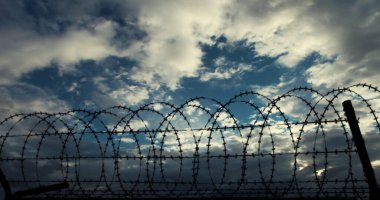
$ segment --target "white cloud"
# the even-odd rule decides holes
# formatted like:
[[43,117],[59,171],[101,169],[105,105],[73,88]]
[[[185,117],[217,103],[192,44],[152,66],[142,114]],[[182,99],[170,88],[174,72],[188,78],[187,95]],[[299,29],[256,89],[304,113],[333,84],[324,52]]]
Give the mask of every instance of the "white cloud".
[[97,23],[92,30],[77,29],[73,28],[61,35],[48,36],[44,36],[37,34],[33,31],[27,30],[14,29],[2,31],[0,41],[2,47],[0,51],[0,60],[1,84],[13,82],[22,75],[36,69],[48,66],[52,63],[57,63],[63,71],[72,69],[70,66],[82,60],[91,59],[96,60],[100,60],[110,55],[119,55],[123,54],[110,44],[110,40],[114,35],[114,23],[107,21]]
[[200,102],[196,100],[194,100],[189,103],[187,105],[184,109],[184,113],[185,113],[190,116],[193,116],[195,111],[197,110],[197,107],[201,106]]
[[125,86],[123,87],[118,89],[111,92],[110,95],[113,98],[123,105],[135,105],[140,103],[145,100],[149,99],[149,91],[146,87],[132,86]]
[[379,75],[374,64],[372,66],[370,62],[376,63],[377,60],[380,65],[380,60],[373,56],[373,60],[369,62],[368,60],[363,60],[358,63],[350,63],[345,60],[341,57],[338,57],[334,63],[323,63],[317,64],[307,69],[305,74],[309,83],[316,87],[320,87],[322,86],[330,88],[335,88],[339,87],[348,86],[357,83],[365,83],[377,85],[380,85],[380,80],[377,78]]
[[[215,119],[219,122],[221,127],[225,127],[223,126],[229,127],[236,126],[238,122],[238,120],[233,118],[231,116],[229,113],[225,112],[221,111],[223,112],[217,113],[219,114],[215,116]],[[235,121],[235,119],[236,120],[236,124]]]
[[376,168],[380,167],[380,160],[375,160],[371,162],[372,166]]
[[76,90],[78,86],[79,85],[75,82],[73,82],[67,89],[67,91],[72,92]]
[[0,87],[2,97],[0,101],[0,116],[1,118],[17,113],[28,113],[37,111],[53,113],[67,110],[71,107],[67,103],[63,101],[58,99],[58,98],[47,93],[40,88],[31,85],[23,84],[18,84],[11,87],[13,88]]
[[297,78],[290,78],[290,79],[284,76],[281,76],[279,79],[279,83],[275,84],[267,85],[268,86],[252,85],[251,87],[253,90],[261,94],[270,98],[274,98],[276,96],[281,94],[281,90],[282,91],[287,87],[291,85],[296,82]]
[[[379,6],[376,1],[363,1],[350,4],[346,2],[306,1],[240,1],[228,2],[214,1],[185,3],[181,1],[160,3],[149,3],[144,2],[140,4],[139,26],[148,33],[148,38],[130,48],[130,55],[137,58],[141,63],[140,67],[135,68],[133,78],[138,81],[146,82],[157,87],[161,84],[167,85],[172,89],[178,88],[181,78],[199,76],[201,80],[206,81],[214,78],[219,79],[227,79],[239,70],[230,66],[226,70],[217,69],[213,72],[202,73],[201,62],[202,52],[197,42],[211,43],[208,36],[214,35],[218,36],[223,34],[229,42],[245,40],[250,43],[254,43],[256,52],[260,56],[280,57],[277,62],[288,68],[293,68],[310,54],[316,52],[324,57],[331,58],[337,56],[338,60],[333,64],[318,64],[308,71],[307,76],[309,82],[316,86],[323,84],[333,87],[336,83],[341,85],[350,82],[366,81],[376,84],[377,69],[380,61],[377,57],[379,53],[378,36],[379,29],[377,25],[380,19],[378,12],[375,12]],[[329,78],[328,73],[337,78],[334,82]],[[222,64],[224,59],[219,59],[215,64]],[[362,12],[362,7],[367,8],[369,12]]]
[[135,143],[135,140],[131,138],[126,138],[124,137],[120,139],[121,142],[129,144],[130,143]]
[[283,54],[288,53],[280,58],[280,62],[284,64],[288,67],[292,67],[312,50],[310,44],[321,40],[309,40],[308,34],[312,26],[301,16],[312,2],[306,1],[301,2],[297,1],[237,1],[229,6],[228,12],[230,14],[224,27],[224,33],[229,40],[236,41],[247,38],[249,42],[256,43],[256,51],[261,55],[265,55],[273,57]]
[[104,93],[109,91],[111,89],[104,83],[107,79],[104,77],[96,76],[98,77],[93,77],[92,80],[94,84],[100,91]]
[[233,77],[244,73],[245,72],[251,71],[254,69],[253,66],[247,64],[241,63],[236,66],[218,67],[212,72],[205,72],[200,75],[200,80],[203,81],[208,81],[212,79],[229,79]]
[[[377,56],[380,52],[379,46],[380,42],[379,29],[380,18],[378,12],[380,5],[377,1],[359,1],[353,4],[344,4],[337,2],[331,2],[327,4],[318,3],[313,7],[322,12],[328,20],[323,21],[320,26],[330,38],[331,45],[325,44],[332,50],[328,51],[330,55],[336,54],[337,58],[334,63],[318,64],[309,69],[306,74],[310,83],[315,86],[319,86],[323,85],[328,87],[345,86],[355,83],[361,82],[365,82],[379,85],[378,77],[379,73],[380,58]],[[317,15],[317,11],[314,11],[312,16]],[[362,12],[364,8],[367,12]],[[330,9],[329,5],[334,7]],[[344,18],[338,17],[344,15]]]
[[[307,82],[314,86],[336,87],[356,82],[367,82],[378,85],[379,48],[378,47],[379,13],[375,10],[379,7],[375,1],[358,2],[354,4],[344,4],[340,2],[258,1],[237,1],[233,3],[222,1],[197,1],[189,3],[185,1],[146,2],[142,1],[132,4],[138,11],[132,13],[138,18],[136,25],[147,34],[147,37],[133,42],[122,52],[110,43],[118,27],[115,23],[103,20],[92,22],[87,28],[70,27],[65,32],[55,35],[39,35],[34,30],[26,29],[22,31],[14,26],[6,30],[2,28],[0,42],[3,47],[0,51],[0,83],[10,83],[22,75],[38,68],[46,67],[52,62],[59,64],[63,70],[70,70],[72,65],[84,59],[101,60],[110,55],[126,56],[139,61],[131,72],[124,74],[128,78],[145,83],[143,87],[139,86],[122,86],[108,94],[119,102],[134,105],[149,98],[151,91],[165,84],[171,89],[180,88],[180,80],[185,77],[198,77],[202,82],[214,79],[228,79],[236,75],[252,70],[253,66],[245,64],[231,66],[222,55],[213,62],[218,67],[213,71],[203,70],[201,61],[203,54],[198,42],[212,43],[209,37],[213,35],[224,35],[228,42],[246,40],[250,43],[255,43],[255,49],[259,55],[277,56],[281,55],[278,61],[288,67],[293,67],[312,52],[318,52],[324,57],[337,57],[333,63],[317,63],[306,71]],[[252,88],[266,95],[272,96],[279,93],[282,88],[295,83],[295,79],[280,79],[280,83],[264,87],[252,85]],[[93,81],[102,93],[113,90],[103,83],[102,77],[95,77]],[[375,12],[361,12],[360,6]],[[78,86],[72,85],[67,90],[73,90]],[[349,9],[352,13],[344,15]],[[340,16],[345,16],[344,21]]]
[[[101,20],[94,23],[88,15],[96,9],[97,3],[85,6],[81,4],[79,7],[86,7],[81,16],[76,9],[70,9],[70,15],[65,17],[71,20],[92,22],[92,30],[75,28],[71,27],[64,33],[57,35],[39,35],[29,26],[25,29],[13,25],[1,31],[3,36],[0,40],[2,47],[0,51],[1,83],[10,83],[16,78],[37,68],[45,67],[52,62],[65,66],[72,65],[83,59],[100,60],[110,55],[125,56],[139,61],[128,78],[145,83],[154,89],[166,84],[171,90],[180,87],[180,80],[185,77],[196,77],[200,75],[201,80],[209,80],[213,78],[229,78],[235,69],[218,70],[204,74],[200,74],[203,53],[198,42],[211,43],[210,36],[214,35],[218,36],[223,34],[231,42],[245,40],[254,44],[258,55],[279,56],[278,62],[287,67],[293,67],[312,52],[317,52],[324,56],[330,57],[338,55],[340,60],[337,66],[333,65],[329,67],[315,66],[313,71],[320,71],[323,76],[323,70],[328,68],[336,74],[347,64],[367,71],[358,80],[373,74],[377,68],[379,61],[376,57],[378,53],[378,28],[379,15],[376,11],[379,6],[375,1],[364,1],[351,4],[339,2],[311,1],[293,1],[236,1],[232,2],[222,1],[173,1],[157,2],[145,1],[122,3],[114,2],[109,4],[127,11],[132,16],[122,15],[126,18],[137,18],[137,23],[132,22],[146,33],[147,37],[140,40],[133,38],[126,50],[122,51],[111,45],[111,39],[115,34],[115,28],[121,28],[112,22]],[[368,12],[361,12],[361,7],[369,8]],[[375,80],[371,75],[368,81]],[[137,10],[132,13],[130,8]],[[315,74],[311,79],[318,78]],[[68,4],[61,7],[68,8]],[[117,15],[124,12],[117,11]],[[49,27],[53,25],[46,22]],[[319,83],[311,80],[312,83]]]
[[329,58],[337,56],[335,63],[317,64],[307,71],[306,75],[309,83],[315,86],[325,85],[331,88],[357,82],[367,82],[379,85],[377,77],[379,73],[378,68],[380,61],[378,57],[379,51],[379,25],[380,19],[378,10],[380,5],[377,1],[358,1],[350,3],[341,1],[238,1],[230,5],[228,10],[229,16],[223,30],[226,37],[231,41],[246,39],[250,42],[255,43],[256,50],[259,55],[265,55],[273,57],[280,56],[278,62],[289,68],[293,68],[307,56],[314,52]]
[[[153,85],[162,83],[172,89],[178,88],[181,78],[188,77],[195,77],[202,64],[201,60],[203,53],[198,43],[201,41],[208,41],[210,36],[216,33],[218,28],[221,23],[223,12],[224,1],[192,1],[191,3],[184,1],[166,1],[164,2],[145,2],[141,4],[141,12],[139,20],[139,24],[142,29],[147,32],[148,38],[139,45],[130,48],[132,57],[137,58],[140,62],[140,66],[134,70],[132,77],[134,80],[144,82]],[[198,12],[195,15],[194,11]]]
[[145,128],[149,127],[149,122],[144,120],[145,121],[137,120],[131,120],[129,123],[131,129],[136,130],[143,129],[147,129]]
[[227,61],[226,57],[222,56],[219,57],[215,59],[214,58],[214,62],[215,66],[221,66],[226,65],[226,59]]

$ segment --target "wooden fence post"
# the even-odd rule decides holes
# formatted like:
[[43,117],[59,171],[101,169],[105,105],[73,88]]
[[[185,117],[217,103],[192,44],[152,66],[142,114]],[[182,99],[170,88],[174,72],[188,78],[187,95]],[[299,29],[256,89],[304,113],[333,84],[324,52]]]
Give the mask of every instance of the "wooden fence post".
[[361,163],[363,168],[364,174],[366,176],[368,183],[370,195],[370,200],[379,200],[380,198],[379,199],[376,177],[370,161],[369,157],[365,144],[365,142],[362,136],[361,131],[359,127],[357,118],[356,117],[355,111],[350,100],[348,100],[343,102],[343,106],[345,114],[347,118],[352,134],[354,142],[356,146]]

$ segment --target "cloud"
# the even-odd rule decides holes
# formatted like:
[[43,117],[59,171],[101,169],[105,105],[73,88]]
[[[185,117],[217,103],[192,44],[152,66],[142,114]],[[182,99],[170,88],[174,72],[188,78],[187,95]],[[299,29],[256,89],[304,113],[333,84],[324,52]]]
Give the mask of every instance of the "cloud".
[[78,29],[73,28],[62,35],[46,36],[37,34],[30,30],[25,30],[15,29],[0,32],[4,36],[0,38],[0,43],[3,47],[0,51],[0,58],[1,84],[12,83],[21,76],[36,69],[47,67],[53,63],[59,65],[61,70],[72,70],[71,66],[82,60],[100,60],[105,58],[110,55],[120,55],[122,54],[111,45],[110,40],[114,35],[114,24],[108,20],[95,25],[92,30]]
[[213,79],[221,79],[221,80],[225,79],[229,79],[233,77],[236,77],[247,72],[254,70],[254,67],[249,64],[245,63],[240,63],[236,64],[235,62],[231,62],[227,61],[225,57],[218,57],[220,58],[215,59],[214,63],[216,67],[213,72],[205,71],[207,70],[206,68],[204,72],[200,72],[200,80],[205,82],[210,80]]
[[[329,54],[337,54],[337,59],[333,63],[319,63],[307,70],[306,75],[309,81],[312,85],[319,86],[324,85],[328,87],[334,87],[339,84],[346,85],[361,82],[366,82],[379,85],[378,79],[380,60],[377,55],[380,53],[379,44],[380,46],[380,37],[379,35],[380,29],[378,25],[380,22],[379,10],[380,4],[376,1],[356,1],[351,4],[346,4],[339,2],[329,2],[324,4],[319,2],[314,5],[310,16],[323,15],[326,20],[322,21],[320,28],[326,31],[330,35],[332,44],[334,45]],[[345,16],[343,19],[337,16]],[[335,80],[334,82],[330,80]]]
[[94,84],[101,92],[105,93],[110,91],[110,88],[104,83],[106,80],[106,78],[105,77],[97,76],[98,77],[93,77],[92,80]]
[[136,141],[131,138],[121,138],[120,140],[121,142],[129,144],[130,143],[136,143],[134,142]]
[[[216,70],[208,73],[201,73],[203,52],[198,44],[211,44],[210,37],[223,35],[231,42],[245,40],[255,45],[256,53],[261,56],[279,57],[277,62],[286,67],[293,68],[308,55],[315,52],[327,57],[338,57],[340,62],[327,68],[320,65],[315,66],[311,72],[319,71],[322,76],[325,68],[340,74],[342,67],[348,65],[364,69],[359,79],[373,75],[379,62],[374,55],[378,55],[378,25],[379,15],[376,11],[379,6],[376,1],[370,1],[350,3],[318,1],[298,2],[300,1],[236,1],[232,3],[224,1],[197,1],[189,3],[182,1],[151,2],[147,1],[132,2],[112,1],[106,2],[94,1],[77,4],[59,3],[59,8],[48,2],[31,5],[25,3],[4,5],[3,19],[14,19],[14,24],[2,19],[0,31],[3,36],[0,42],[3,47],[0,51],[2,83],[9,83],[26,73],[56,63],[65,66],[73,65],[84,59],[101,60],[110,55],[123,56],[138,61],[128,78],[157,89],[164,85],[173,90],[179,88],[181,79],[187,77],[198,77],[203,80],[231,77],[237,69]],[[306,72],[312,84],[318,84],[316,76]],[[117,37],[118,30],[130,36],[130,38]],[[138,29],[142,33],[137,38],[130,29]],[[367,8],[369,12],[361,12],[361,7]],[[122,26],[120,21],[131,26]],[[59,25],[60,19],[64,25]],[[330,84],[327,79],[325,84]],[[343,20],[340,16],[346,16]]]
[[277,2],[275,1],[237,1],[233,4],[230,4],[226,12],[229,14],[226,18],[226,22],[223,28],[223,33],[229,40],[238,41],[245,38],[248,42],[255,43],[256,50],[259,55],[265,56],[276,57],[282,55],[278,61],[288,67],[293,67],[313,50],[314,45],[324,39],[320,36],[314,39],[313,35],[309,36],[310,29],[312,25],[302,18],[307,16],[306,10],[312,2],[286,1]]
[[[157,2],[143,1],[135,2],[113,1],[104,2],[98,1],[87,1],[78,3],[61,2],[57,5],[51,2],[39,2],[31,5],[26,2],[10,3],[4,3],[2,15],[4,20],[0,21],[0,43],[3,48],[0,51],[0,71],[1,77],[0,84],[10,85],[16,83],[24,75],[39,69],[47,68],[53,64],[59,66],[61,74],[81,70],[80,61],[87,60],[101,61],[110,56],[123,57],[136,62],[132,69],[122,79],[136,82],[156,91],[164,86],[174,90],[180,87],[180,81],[186,77],[198,77],[202,64],[203,53],[200,46],[200,42],[209,42],[210,36],[217,32],[224,13],[225,1],[209,2],[197,1],[185,6],[186,2]],[[103,81],[93,79],[104,94],[109,89]],[[130,87],[138,87],[133,83],[124,84]],[[193,15],[193,9],[198,11],[197,17]],[[12,19],[14,23],[8,23]],[[174,15],[182,17],[172,17]]]
[[230,15],[226,19],[226,24],[223,29],[223,33],[229,40],[236,41],[245,38],[250,42],[255,43],[256,50],[259,55],[274,57],[279,56],[277,62],[286,67],[293,68],[310,54],[316,52],[327,58],[338,57],[335,63],[317,64],[305,73],[309,83],[315,86],[326,85],[333,88],[338,84],[343,85],[349,83],[360,82],[364,80],[375,84],[379,84],[374,76],[379,73],[377,69],[380,63],[378,58],[379,50],[379,14],[378,9],[380,5],[377,1],[354,1],[350,3],[339,1],[330,2],[324,1],[283,1],[279,2],[271,1],[237,1],[229,6],[227,11]]
[[[164,2],[142,2],[140,7],[139,26],[147,33],[147,37],[138,47],[134,46],[132,52],[131,57],[137,58],[140,64],[139,67],[134,69],[132,78],[137,81],[148,83],[149,85],[162,84],[173,90],[179,87],[180,79],[187,77],[194,77],[198,76],[198,71],[202,65],[202,59],[203,53],[199,45],[200,42],[210,40],[209,37],[217,31],[218,27],[222,20],[224,1],[214,1],[210,2],[198,1],[192,1],[190,5],[184,1],[166,1]],[[196,9],[197,15],[193,14]],[[180,17],[172,17],[174,16],[182,16]]]
[[252,90],[253,90],[259,93],[268,97],[273,97],[283,92],[287,89],[292,86],[292,84],[296,82],[297,80],[297,78],[290,78],[285,76],[281,76],[279,79],[279,81],[277,84],[273,84],[265,86],[257,85],[251,85]]
[[149,99],[149,91],[146,87],[130,86],[125,86],[125,87],[114,90],[109,95],[122,105],[127,105],[129,106],[136,105],[144,101],[145,100]]
[[2,119],[7,116],[12,114],[19,113],[26,113],[38,111],[52,113],[66,110],[71,107],[66,102],[59,99],[55,96],[49,93],[38,87],[26,84],[18,84],[8,87],[0,86],[0,90],[2,94],[2,97],[0,101],[0,108],[1,112],[0,118]]

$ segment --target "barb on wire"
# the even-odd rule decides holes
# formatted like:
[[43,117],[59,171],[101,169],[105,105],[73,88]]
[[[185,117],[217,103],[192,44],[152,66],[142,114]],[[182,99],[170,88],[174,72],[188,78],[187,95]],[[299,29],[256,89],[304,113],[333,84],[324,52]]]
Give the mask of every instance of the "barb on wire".
[[[286,197],[317,198],[353,198],[364,199],[368,198],[367,180],[363,174],[341,104],[346,99],[352,100],[360,112],[360,121],[368,139],[375,140],[380,132],[380,125],[377,115],[380,102],[380,92],[376,87],[366,84],[359,84],[348,87],[336,89],[323,93],[307,87],[294,88],[279,96],[271,98],[256,92],[242,92],[224,103],[214,99],[203,97],[193,98],[178,106],[166,102],[150,103],[136,109],[123,106],[117,106],[97,111],[79,109],[66,112],[50,113],[43,112],[12,115],[0,122],[0,167],[13,191],[17,191],[63,183],[69,186],[65,189],[34,194],[39,198],[49,197],[72,198],[185,197],[247,197],[270,198]],[[380,159],[374,148],[368,148],[375,161]]]

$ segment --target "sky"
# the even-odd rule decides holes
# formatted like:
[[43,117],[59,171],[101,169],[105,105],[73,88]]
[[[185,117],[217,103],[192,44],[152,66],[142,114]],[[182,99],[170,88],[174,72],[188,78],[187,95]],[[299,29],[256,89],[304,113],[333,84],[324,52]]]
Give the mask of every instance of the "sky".
[[[8,0],[0,2],[0,118],[17,113],[44,112],[54,113],[77,109],[99,110],[118,105],[136,109],[152,102],[166,102],[179,106],[190,98],[204,96],[227,102],[231,97],[244,91],[256,91],[273,99],[295,87],[311,87],[323,93],[340,88],[362,83],[380,86],[380,2],[375,0],[297,1],[293,0],[277,1],[229,1],[221,0],[199,1],[150,1],[146,0],[136,1],[86,1],[31,1]],[[302,111],[294,108],[298,104],[286,102],[281,106],[295,117]],[[241,121],[248,121],[255,116],[237,105]],[[231,124],[231,119],[222,112],[220,123]],[[194,114],[194,110],[189,107],[185,112],[194,117],[203,118]],[[190,105],[198,105],[201,101],[193,101]],[[213,110],[210,102],[206,107]]]
[[194,1],[190,3],[185,1],[83,1],[79,2],[67,1],[60,2],[50,1],[1,1],[0,42],[0,85],[2,96],[0,104],[3,115],[13,113],[27,111],[54,111],[75,108],[104,108],[115,105],[138,106],[148,102],[169,100],[179,103],[193,96],[206,96],[224,100],[241,91],[253,90],[273,94],[278,94],[292,87],[309,86],[316,88],[329,88],[342,87],[362,82],[378,85],[379,65],[379,2],[364,1]]

